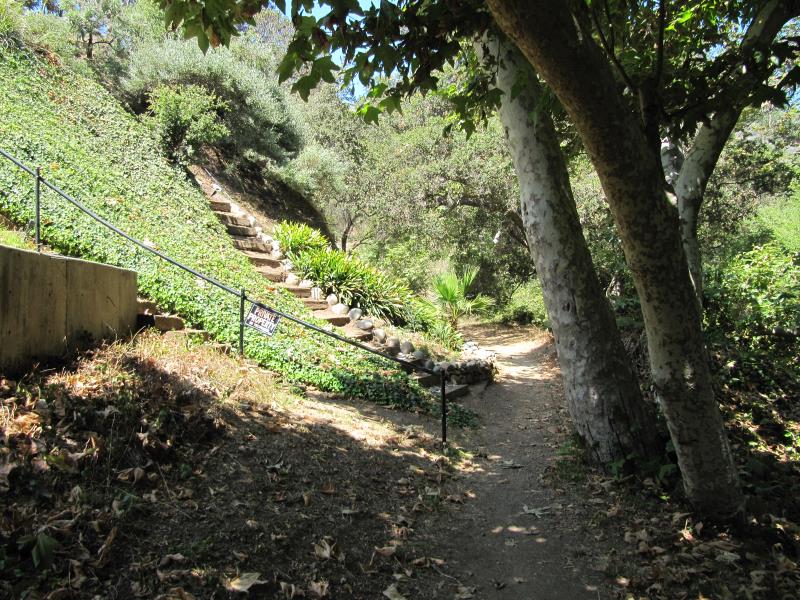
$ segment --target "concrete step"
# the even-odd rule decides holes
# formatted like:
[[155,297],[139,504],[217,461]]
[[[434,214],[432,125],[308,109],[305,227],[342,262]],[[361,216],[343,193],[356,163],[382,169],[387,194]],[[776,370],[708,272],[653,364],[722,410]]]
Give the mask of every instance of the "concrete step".
[[349,324],[342,328],[342,333],[348,337],[356,341],[362,342],[366,342],[372,339],[372,331],[365,331],[358,328],[351,324]]
[[272,246],[264,243],[255,238],[235,236],[231,236],[234,246],[238,249],[244,251],[249,251],[265,253],[269,254],[272,250]]
[[286,274],[285,269],[278,267],[268,267],[258,267],[257,270],[260,273],[267,279],[273,282],[281,282],[285,280]]
[[[470,390],[469,385],[463,384],[447,384],[445,388],[446,398],[450,400],[462,397],[468,394]],[[440,393],[440,386],[431,386],[430,391],[438,396]]]
[[269,267],[278,268],[282,267],[282,263],[271,256],[270,252],[243,251],[243,253],[249,259],[251,263],[258,267]]
[[283,289],[291,293],[295,296],[299,298],[310,298],[311,294],[311,288],[302,288],[298,286],[293,286],[287,285],[283,283],[275,283],[274,287],[278,288]]
[[231,213],[217,213],[217,217],[226,225],[234,225],[247,227],[251,226],[248,218],[240,216],[237,216]]
[[212,198],[209,202],[210,209],[215,212],[230,213],[231,209],[231,205],[228,201],[213,199]]
[[157,306],[154,302],[144,299],[139,298],[137,301],[137,314],[142,315],[154,315],[161,312],[157,307]]
[[311,310],[324,310],[328,308],[328,303],[324,300],[315,300],[309,297],[301,298],[306,307]]
[[343,315],[339,315],[329,310],[315,310],[313,313],[315,317],[326,321],[336,326],[342,327],[349,324],[350,320],[347,314]]
[[425,387],[440,386],[441,380],[439,375],[419,372],[415,372],[410,378],[418,383],[420,386]]
[[254,238],[257,234],[255,228],[248,225],[237,225],[227,224],[226,228],[229,234],[242,237],[249,238]]
[[172,315],[158,314],[160,315],[154,315],[154,326],[158,329],[163,332],[178,330],[183,330],[185,327],[184,321],[178,316]]

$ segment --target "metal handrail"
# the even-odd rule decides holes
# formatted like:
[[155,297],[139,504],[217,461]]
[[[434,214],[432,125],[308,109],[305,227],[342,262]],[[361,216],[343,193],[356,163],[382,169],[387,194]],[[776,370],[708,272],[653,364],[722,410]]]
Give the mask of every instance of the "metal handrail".
[[[394,362],[417,371],[435,375],[435,370],[380,352],[366,345],[322,328],[292,315],[268,306],[260,301],[250,297],[245,289],[237,290],[174,259],[126,233],[41,176],[40,167],[32,169],[1,148],[0,155],[35,178],[35,239],[37,251],[41,251],[41,183],[102,225],[139,247],[155,255],[169,263],[195,276],[240,299],[239,316],[240,323],[239,338],[239,353],[244,355],[244,329],[245,325],[244,310],[247,301],[308,329],[312,330],[380,357]],[[446,373],[442,368],[438,373],[440,377],[441,392],[442,445],[446,448],[447,440],[447,418]]]

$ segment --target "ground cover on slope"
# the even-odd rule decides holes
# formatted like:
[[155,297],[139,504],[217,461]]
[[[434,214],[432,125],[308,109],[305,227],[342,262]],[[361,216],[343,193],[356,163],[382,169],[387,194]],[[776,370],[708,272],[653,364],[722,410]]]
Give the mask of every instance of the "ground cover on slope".
[[[234,289],[245,289],[263,301],[289,313],[311,318],[301,303],[285,292],[267,292],[265,281],[243,255],[234,249],[223,225],[212,214],[202,193],[163,157],[150,131],[120,106],[98,83],[63,68],[52,54],[39,55],[25,48],[0,52],[0,137],[4,148],[28,164],[42,166],[42,175],[124,230],[183,263],[219,279]],[[191,325],[205,329],[221,342],[236,343],[238,336],[238,299],[127,244],[47,190],[43,195],[43,239],[57,251],[137,270],[141,292],[164,308],[181,314]],[[379,402],[425,410],[437,410],[424,391],[389,363],[347,348],[285,321],[275,336],[267,339],[249,330],[246,337],[247,354],[291,381],[313,385],[327,391],[363,397]],[[33,184],[31,177],[4,160],[0,162],[0,210],[19,223],[29,222],[33,216]]]
[[0,378],[3,437],[0,494],[5,508],[0,524],[0,596],[35,598],[235,598],[235,590],[250,587],[255,597],[377,598],[394,585],[413,598],[431,598],[441,577],[418,539],[433,518],[447,510],[446,491],[452,471],[437,453],[437,438],[366,415],[370,405],[342,405],[302,397],[251,362],[233,358],[178,334],[160,335],[150,332],[129,343],[117,343],[86,354],[62,370],[35,371],[16,381]]

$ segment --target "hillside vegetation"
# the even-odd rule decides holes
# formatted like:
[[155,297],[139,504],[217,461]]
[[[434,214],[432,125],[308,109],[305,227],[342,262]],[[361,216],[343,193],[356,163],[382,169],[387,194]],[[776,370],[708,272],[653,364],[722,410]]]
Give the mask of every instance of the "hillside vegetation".
[[[208,209],[206,198],[186,180],[185,176],[165,159],[149,129],[129,113],[97,82],[63,67],[53,54],[39,55],[28,49],[9,48],[0,53],[0,138],[5,148],[29,165],[41,165],[44,176],[125,231],[182,262],[237,289],[244,288],[272,306],[306,318],[310,316],[300,303],[284,293],[267,294],[263,279],[240,252],[235,251],[224,228]],[[238,299],[169,265],[149,253],[136,249],[48,191],[43,194],[43,238],[59,251],[137,270],[141,293],[185,317],[192,325],[204,328],[220,341],[234,343],[238,334]],[[265,338],[249,331],[246,336],[246,354],[294,382],[312,384],[322,389],[397,404],[424,404],[424,393],[390,365],[329,342],[326,338],[285,322],[273,338]],[[30,176],[3,160],[0,166],[0,209],[18,223],[25,223],[33,217],[33,182]]]

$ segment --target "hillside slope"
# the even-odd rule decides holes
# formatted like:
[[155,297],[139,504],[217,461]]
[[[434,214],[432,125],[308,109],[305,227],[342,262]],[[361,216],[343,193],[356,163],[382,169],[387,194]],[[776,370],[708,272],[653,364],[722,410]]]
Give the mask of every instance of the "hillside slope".
[[[164,158],[148,129],[119,105],[99,84],[62,67],[54,57],[38,55],[27,48],[0,52],[0,146],[29,165],[41,165],[42,175],[130,234],[147,241],[166,254],[237,289],[244,288],[270,305],[306,318],[311,315],[289,294],[267,292],[263,278],[232,245],[223,225],[212,214],[202,193]],[[185,317],[192,325],[206,329],[219,341],[234,343],[238,337],[238,299],[207,284],[117,237],[48,191],[43,194],[43,239],[60,252],[135,269],[138,273],[141,293]],[[428,405],[423,392],[390,364],[336,344],[320,335],[284,322],[273,339],[247,331],[246,354],[292,381],[311,384],[321,389],[402,405]],[[33,178],[0,159],[0,211],[20,224],[33,218]]]

